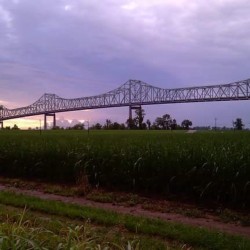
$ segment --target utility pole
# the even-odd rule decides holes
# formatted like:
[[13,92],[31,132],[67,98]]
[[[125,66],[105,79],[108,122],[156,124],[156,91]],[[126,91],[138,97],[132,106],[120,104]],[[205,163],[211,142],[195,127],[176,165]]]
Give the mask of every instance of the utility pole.
[[87,127],[88,137],[89,135],[89,120],[85,120],[87,121],[84,121],[84,123],[87,122]]
[[[3,120],[0,120],[0,129],[3,129]],[[3,109],[3,107],[1,104],[0,106],[0,111],[4,110]],[[1,119],[3,115],[1,111],[0,116]]]
[[41,119],[39,120],[40,122],[40,136],[41,134]]
[[215,118],[215,131],[217,128],[217,118]]

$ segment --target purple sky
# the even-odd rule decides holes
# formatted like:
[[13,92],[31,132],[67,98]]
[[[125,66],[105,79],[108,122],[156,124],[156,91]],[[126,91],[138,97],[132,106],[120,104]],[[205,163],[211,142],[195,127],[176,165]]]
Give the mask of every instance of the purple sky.
[[[9,108],[14,108],[31,104],[39,98],[44,93],[54,93],[62,97],[71,98],[100,94],[118,87],[129,79],[137,79],[162,88],[174,88],[179,87],[229,83],[235,81],[250,78],[249,66],[250,46],[250,0],[195,0],[139,0],[135,1],[119,0],[0,0],[0,103]],[[216,117],[219,126],[231,126],[234,119],[241,117],[246,126],[250,127],[250,102],[245,101],[181,104],[145,106],[146,118],[153,120],[158,116],[168,113],[179,122],[187,118],[191,119],[194,125],[213,125]],[[128,108],[116,108],[91,111],[71,112],[58,114],[57,118],[63,120],[72,119],[97,121],[104,123],[106,117],[114,121],[124,122],[128,115]],[[37,122],[41,117],[28,118]]]

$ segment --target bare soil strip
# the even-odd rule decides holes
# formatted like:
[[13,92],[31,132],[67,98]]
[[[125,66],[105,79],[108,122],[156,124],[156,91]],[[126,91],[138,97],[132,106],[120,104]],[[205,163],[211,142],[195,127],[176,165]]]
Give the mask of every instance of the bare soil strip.
[[45,200],[53,200],[60,201],[68,203],[104,209],[124,214],[128,214],[137,216],[141,216],[149,218],[159,219],[165,221],[170,221],[188,225],[197,226],[202,228],[215,229],[224,232],[236,235],[241,235],[250,238],[250,227],[245,227],[238,225],[230,223],[225,223],[217,221],[212,216],[205,218],[199,218],[187,217],[183,215],[171,212],[171,213],[152,212],[144,209],[139,205],[131,207],[127,207],[115,204],[107,203],[102,203],[88,200],[84,198],[80,197],[67,197],[59,195],[53,194],[49,194],[38,190],[34,190],[22,189],[11,187],[0,184],[0,191],[12,191],[19,194],[23,194],[31,196],[38,197]]

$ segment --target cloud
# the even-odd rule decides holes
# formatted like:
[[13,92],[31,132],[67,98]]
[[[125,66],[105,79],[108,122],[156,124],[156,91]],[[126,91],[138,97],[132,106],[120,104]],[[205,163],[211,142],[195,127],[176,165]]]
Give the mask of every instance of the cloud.
[[10,12],[3,8],[5,7],[1,6],[0,7],[0,18],[1,22],[3,22],[7,28],[11,28],[12,26],[12,18],[10,14]]
[[45,92],[54,93],[66,98],[85,96],[104,93],[115,88],[130,78],[139,79],[157,86],[166,88],[223,83],[249,78],[250,33],[249,29],[250,21],[250,2],[245,0],[213,0],[209,1],[169,0],[139,0],[135,1],[127,0],[86,1],[72,0],[36,0],[0,0],[0,73],[1,99],[15,103],[11,107],[26,105],[33,102]]
[[[83,78],[83,73],[87,70],[93,75],[101,71],[101,77],[119,79],[120,73],[120,65],[124,65],[129,73],[137,70],[129,66],[128,61],[135,62],[149,68],[155,68],[164,72],[166,69],[176,75],[181,69],[182,75],[176,85],[184,82],[187,75],[196,78],[195,74],[197,70],[205,72],[215,70],[216,75],[222,78],[228,68],[235,70],[239,59],[247,60],[245,52],[248,48],[249,40],[249,33],[248,28],[249,23],[248,10],[250,6],[246,1],[193,1],[105,1],[101,2],[93,1],[63,1],[52,2],[47,0],[42,1],[38,4],[32,1],[25,0],[16,5],[10,1],[4,1],[9,8],[5,8],[13,15],[12,23],[15,28],[18,44],[12,56],[17,59],[37,67],[62,74],[75,75]],[[113,70],[105,73],[105,67],[113,65]],[[116,68],[116,61],[119,61],[118,70]]]

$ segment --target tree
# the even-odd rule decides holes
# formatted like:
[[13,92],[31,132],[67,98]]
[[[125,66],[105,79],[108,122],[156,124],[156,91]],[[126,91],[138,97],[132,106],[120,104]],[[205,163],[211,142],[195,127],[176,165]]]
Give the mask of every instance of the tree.
[[148,118],[146,122],[146,123],[149,130],[150,130],[151,126],[151,122]]
[[19,130],[18,126],[15,124],[14,125],[12,128],[12,130]]
[[77,123],[79,124],[75,124],[72,128],[72,129],[77,130],[84,130],[84,123]]
[[192,127],[192,121],[191,121],[187,119],[186,119],[182,121],[181,125],[184,129],[188,130],[191,125]]
[[126,128],[124,123],[121,123],[120,125],[120,129],[123,130],[127,129]]
[[[54,130],[59,130],[64,128],[62,126],[62,128],[59,126],[55,126],[51,129]],[[84,125],[83,128],[79,128],[81,127],[78,128],[74,128],[77,129],[84,129]]]
[[126,123],[128,128],[131,129],[136,129],[137,127],[134,119],[128,118],[130,119],[127,119]]
[[143,130],[146,130],[147,129],[147,125],[144,121],[141,126],[142,131]]
[[155,121],[155,125],[157,128],[166,129],[170,129],[173,122],[173,121],[170,115],[168,114],[166,114],[161,117],[157,117]]
[[106,119],[106,124],[105,128],[108,129],[109,129],[112,124],[111,120],[110,119]]
[[159,129],[162,129],[164,126],[163,118],[161,117],[157,117],[155,120],[154,126]]
[[176,119],[173,119],[171,125],[171,130],[176,130],[177,128],[177,123]]
[[119,123],[115,122],[112,124],[112,129],[117,130],[119,130],[121,126],[120,125]]
[[234,122],[233,120],[233,127],[237,130],[242,130],[244,126],[244,125],[241,118],[237,118]]
[[140,108],[138,109],[136,109],[135,112],[136,116],[135,118],[135,122],[139,127],[139,129],[142,129],[142,125],[145,114],[145,113],[144,109]]
[[94,124],[91,128],[92,129],[100,130],[102,127],[103,126],[99,123]]
[[170,115],[168,114],[166,114],[162,116],[163,119],[164,129],[170,129],[172,123],[172,119]]
[[153,122],[152,126],[151,124],[151,129],[154,130],[159,130],[161,128],[155,123],[157,122]]

